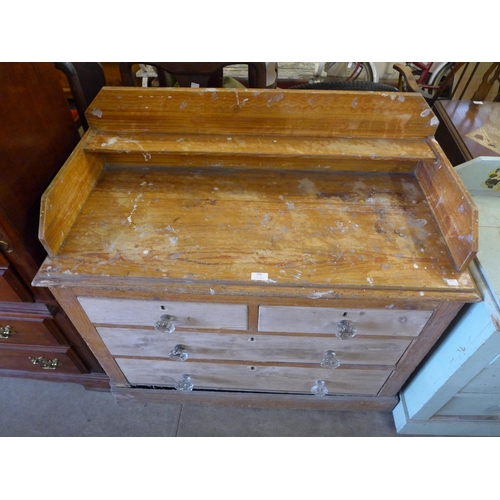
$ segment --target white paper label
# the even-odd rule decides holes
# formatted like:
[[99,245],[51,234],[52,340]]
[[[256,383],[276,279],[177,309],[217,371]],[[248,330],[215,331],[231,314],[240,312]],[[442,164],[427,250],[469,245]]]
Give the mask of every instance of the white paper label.
[[266,281],[268,281],[268,273],[253,272],[255,273],[251,273],[251,280]]

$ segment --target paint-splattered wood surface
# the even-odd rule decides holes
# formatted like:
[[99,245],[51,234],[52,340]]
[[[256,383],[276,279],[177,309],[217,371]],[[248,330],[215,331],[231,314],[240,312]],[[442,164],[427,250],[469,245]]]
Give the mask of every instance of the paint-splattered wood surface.
[[[40,286],[49,286],[100,360],[115,388],[138,385],[171,387],[187,372],[197,387],[210,391],[211,402],[226,401],[225,390],[235,394],[251,391],[274,392],[272,404],[287,393],[310,393],[315,380],[327,380],[333,405],[346,403],[337,399],[348,393],[350,406],[366,402],[372,408],[392,409],[398,391],[465,303],[480,300],[466,265],[475,253],[475,208],[433,138],[437,121],[421,96],[416,94],[316,91],[104,88],[87,112],[91,128],[44,196],[40,236],[49,253],[34,282]],[[326,351],[326,342],[343,353],[344,364],[328,374],[315,360],[317,347]],[[177,330],[171,338],[157,334],[153,328],[158,315],[174,305]],[[194,352],[186,364],[167,359],[174,337]],[[332,340],[346,315],[359,332],[354,339]],[[160,391],[168,399],[175,391]],[[221,304],[228,310],[214,313]]]
[[252,89],[213,89],[149,88],[145,89],[104,87],[87,111],[86,116],[91,128],[102,131],[124,133],[148,132],[152,133],[246,135],[266,135],[308,137],[399,138],[407,139],[433,136],[439,122],[420,95],[412,93],[304,90]]
[[212,284],[252,284],[253,273],[266,273],[267,283],[292,286],[387,288],[425,291],[442,290],[474,291],[474,285],[467,272],[456,271],[449,251],[425,197],[415,177],[408,174],[373,174],[298,172],[284,171],[110,167],[106,170],[94,188],[54,262],[48,261],[43,270],[52,281],[82,279],[86,276],[102,277],[153,278],[167,282],[206,283],[207,290]]

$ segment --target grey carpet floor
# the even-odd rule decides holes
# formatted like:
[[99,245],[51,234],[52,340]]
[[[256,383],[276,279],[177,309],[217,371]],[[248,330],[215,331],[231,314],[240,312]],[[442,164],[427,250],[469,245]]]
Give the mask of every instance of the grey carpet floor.
[[0,437],[81,437],[85,436],[106,437],[318,437],[386,437],[397,436],[391,412],[353,412],[321,410],[295,410],[161,404],[157,403],[147,404],[125,401],[117,402],[111,393],[85,390],[81,385],[0,377]]

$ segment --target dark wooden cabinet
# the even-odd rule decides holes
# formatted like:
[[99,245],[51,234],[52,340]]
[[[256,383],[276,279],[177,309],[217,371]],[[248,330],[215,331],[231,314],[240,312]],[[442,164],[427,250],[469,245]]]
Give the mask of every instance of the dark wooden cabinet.
[[78,142],[79,136],[58,79],[57,71],[51,63],[0,63],[0,177],[0,375],[82,383],[88,388],[108,390],[109,386],[108,378],[90,350],[48,289],[30,285],[46,253],[38,239],[41,196]]

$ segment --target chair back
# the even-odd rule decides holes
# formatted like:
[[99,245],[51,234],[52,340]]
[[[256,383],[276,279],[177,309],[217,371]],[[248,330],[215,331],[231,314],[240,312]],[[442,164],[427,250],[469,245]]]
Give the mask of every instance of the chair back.
[[500,102],[500,62],[488,63],[484,63],[458,62],[453,68],[443,81],[440,83],[439,87],[433,95],[432,104],[442,96],[447,89],[452,89],[446,95],[446,99],[453,100],[464,100],[481,101],[490,100],[494,102]]
[[85,132],[88,128],[88,124],[85,116],[85,112],[102,87],[106,85],[106,80],[104,71],[100,63],[88,62],[55,62],[55,67],[64,73],[68,81],[69,87],[77,110],[81,125]]

